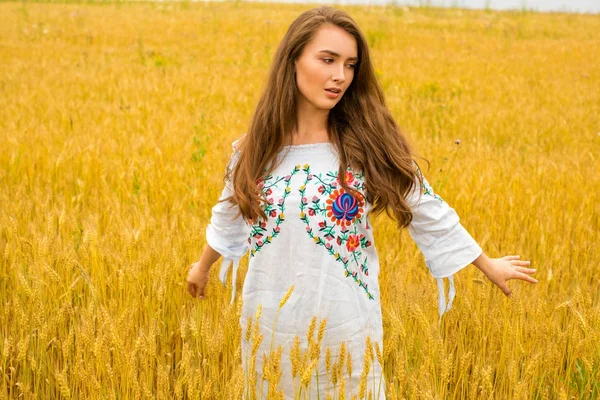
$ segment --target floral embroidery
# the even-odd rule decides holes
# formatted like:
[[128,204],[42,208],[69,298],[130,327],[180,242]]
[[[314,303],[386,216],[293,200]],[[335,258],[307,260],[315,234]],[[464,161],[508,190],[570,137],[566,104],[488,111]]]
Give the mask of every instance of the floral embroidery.
[[[305,164],[301,170],[306,173],[305,183],[298,188],[301,196],[300,207],[300,218],[306,225],[307,234],[313,239],[316,244],[323,246],[334,259],[343,265],[346,277],[352,277],[357,284],[363,288],[369,299],[374,299],[363,277],[368,276],[368,260],[366,256],[362,262],[363,253],[361,249],[373,245],[363,234],[359,234],[357,224],[363,223],[364,215],[364,199],[355,197],[342,188],[338,188],[339,183],[337,172],[327,172],[325,179],[321,174],[311,174],[309,164]],[[329,196],[323,205],[320,196],[313,196],[310,201],[305,197],[307,185],[312,181],[317,181],[318,193]],[[349,168],[346,172],[346,180],[349,185],[359,191],[364,190],[364,183],[359,181],[362,176],[355,175]],[[317,223],[318,231],[314,232],[309,218],[318,216],[325,217]],[[339,250],[335,249],[334,244],[338,246],[345,246],[349,256],[341,256]],[[360,272],[351,268],[352,264],[359,268]],[[369,230],[368,219],[365,227]]]
[[342,226],[348,226],[356,219],[361,217],[363,210],[364,201],[361,199],[357,199],[349,193],[346,193],[344,188],[334,190],[327,201],[327,216],[331,218],[331,221]]
[[[358,197],[343,189],[338,178],[338,170],[315,174],[311,173],[309,164],[296,165],[289,175],[273,177],[270,173],[257,181],[258,188],[266,195],[267,199],[264,210],[268,220],[260,220],[252,225],[248,241],[251,245],[250,256],[254,257],[266,244],[270,243],[281,233],[281,225],[285,220],[285,207],[286,199],[291,192],[290,182],[295,174],[301,171],[306,174],[303,184],[299,187],[300,197],[300,219],[305,223],[308,236],[319,246],[323,246],[332,257],[343,266],[345,276],[350,277],[363,289],[370,300],[375,299],[365,280],[369,275],[369,260],[362,250],[373,245],[365,235],[357,230],[363,223],[366,230],[370,229],[368,219],[364,213],[366,198],[363,194],[365,189],[362,173],[358,174],[348,167],[345,178],[349,186],[359,192]],[[315,189],[312,196],[306,194],[308,185]]]
[[349,236],[346,245],[348,251],[354,251],[360,244],[359,238],[358,235],[354,234],[350,235]]
[[[274,238],[278,236],[281,230],[280,226],[285,220],[285,203],[286,199],[291,192],[290,182],[292,178],[300,169],[300,165],[297,165],[291,173],[283,177],[277,176],[274,180],[272,175],[270,174],[258,180],[257,184],[258,188],[264,192],[267,197],[267,203],[263,209],[268,218],[275,218],[275,225],[272,229],[270,234],[264,237],[267,231],[267,221],[260,221],[252,226],[248,242],[252,243],[252,237],[256,240],[254,248],[250,250],[250,257],[254,257],[266,244],[271,243]],[[273,198],[269,197],[273,192],[271,188],[277,185],[280,181],[286,184],[282,197],[278,199],[276,205]]]
[[426,180],[424,180],[423,183],[423,194],[433,197],[441,203],[443,203],[445,202],[439,195],[435,194],[432,188]]

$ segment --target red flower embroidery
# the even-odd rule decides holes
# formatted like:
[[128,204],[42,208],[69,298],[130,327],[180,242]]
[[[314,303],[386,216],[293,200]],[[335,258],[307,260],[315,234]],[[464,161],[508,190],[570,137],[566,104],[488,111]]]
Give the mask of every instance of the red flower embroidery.
[[354,176],[352,172],[350,171],[346,171],[345,180],[346,178],[346,183],[350,185],[354,180]]
[[356,250],[357,247],[360,246],[360,240],[358,237],[358,235],[350,235],[349,237],[348,235],[348,240],[346,242],[346,248],[349,250],[347,251],[352,251]]
[[352,252],[353,251],[360,246],[360,240],[358,235],[354,234],[350,235],[349,236],[346,245],[347,250]]

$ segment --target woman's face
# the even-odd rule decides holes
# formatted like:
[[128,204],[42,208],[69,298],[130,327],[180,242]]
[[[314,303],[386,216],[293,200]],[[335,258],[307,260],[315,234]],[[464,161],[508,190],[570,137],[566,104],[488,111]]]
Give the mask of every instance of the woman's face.
[[[296,74],[296,83],[299,90],[298,104],[308,103],[316,108],[330,110],[338,103],[351,83],[354,76],[354,69],[358,60],[357,55],[357,43],[353,36],[341,28],[328,24],[318,29],[313,38],[304,48],[302,53],[295,62]],[[325,89],[337,88],[340,92],[336,95]]]

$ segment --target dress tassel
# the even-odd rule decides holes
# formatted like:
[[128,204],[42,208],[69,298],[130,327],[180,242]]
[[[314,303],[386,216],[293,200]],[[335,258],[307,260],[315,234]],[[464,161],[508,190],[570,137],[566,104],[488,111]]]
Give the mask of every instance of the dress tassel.
[[232,295],[230,303],[231,304],[235,301],[236,287],[237,272],[239,264],[239,259],[226,258],[224,257],[220,268],[219,277],[220,281],[226,286],[226,279],[230,264],[233,264],[232,281]]
[[449,300],[447,304],[446,303],[444,287],[443,278],[437,278],[438,292],[439,292],[438,297],[438,303],[439,319],[438,323],[441,323],[442,316],[446,311],[450,310],[456,293],[454,283],[453,274],[448,277],[450,285],[449,291],[448,296],[449,294]]

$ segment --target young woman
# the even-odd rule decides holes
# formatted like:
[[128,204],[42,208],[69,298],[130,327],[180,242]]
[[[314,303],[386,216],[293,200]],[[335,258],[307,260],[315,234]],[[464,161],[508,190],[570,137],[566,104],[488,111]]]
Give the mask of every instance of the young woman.
[[[260,99],[248,132],[232,144],[233,150],[227,169],[225,186],[206,229],[206,245],[199,261],[192,265],[187,278],[188,292],[203,299],[211,265],[223,255],[220,278],[224,284],[229,266],[233,262],[233,300],[235,296],[236,271],[240,258],[249,251],[248,271],[243,284],[240,326],[245,329],[261,304],[262,309],[258,327],[264,339],[255,358],[258,379],[246,381],[246,388],[266,398],[277,398],[273,390],[268,394],[262,378],[263,352],[280,347],[281,378],[276,389],[288,399],[304,396],[325,399],[327,393],[338,398],[342,385],[347,399],[354,393],[373,391],[373,398],[386,398],[381,364],[373,357],[365,363],[365,354],[381,349],[383,332],[378,280],[379,262],[370,221],[370,214],[385,211],[396,220],[399,230],[406,227],[422,252],[431,274],[438,279],[440,317],[451,305],[454,295],[453,274],[472,263],[506,294],[510,295],[507,280],[520,279],[534,283],[528,261],[520,261],[518,255],[490,259],[459,222],[457,214],[442,198],[435,194],[415,162],[411,148],[386,107],[383,93],[376,79],[365,38],[352,18],[344,12],[326,5],[304,12],[292,23],[277,50],[265,90]],[[316,345],[305,334],[314,316],[325,322],[319,334],[320,358],[312,364],[309,387],[301,389],[301,378],[293,366],[295,337],[300,336],[300,348],[304,351]],[[342,341],[352,360],[352,368],[345,367],[333,394],[324,354],[329,346],[331,364],[339,362]],[[242,360],[247,375],[249,357],[253,344],[242,340]],[[444,300],[443,277],[450,279],[449,303]],[[283,307],[280,302],[294,286]]]

